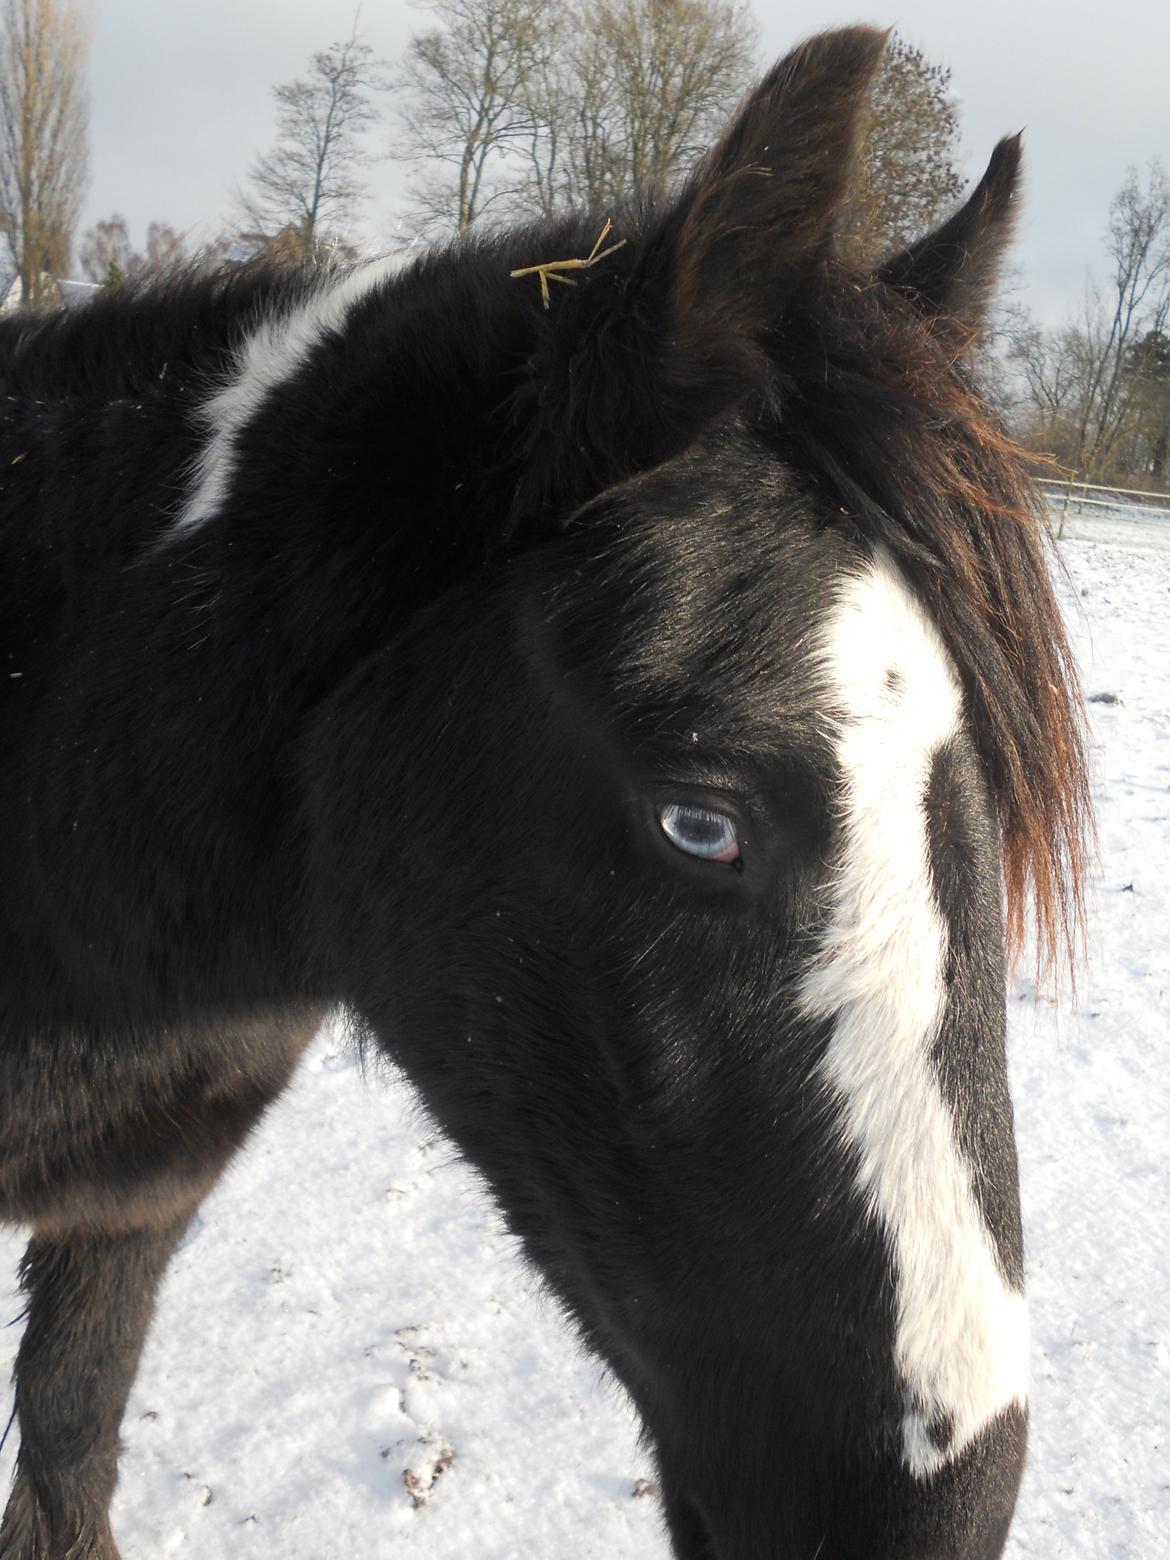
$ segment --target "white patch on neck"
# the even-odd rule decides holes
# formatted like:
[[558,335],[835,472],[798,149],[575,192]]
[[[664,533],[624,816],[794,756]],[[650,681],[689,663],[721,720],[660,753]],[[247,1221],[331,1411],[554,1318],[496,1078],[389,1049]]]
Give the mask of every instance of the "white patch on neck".
[[233,369],[227,382],[198,409],[197,418],[207,429],[210,437],[193,465],[192,488],[175,522],[176,532],[190,531],[214,515],[228,496],[235,470],[237,438],[271,393],[301,368],[315,346],[330,332],[341,329],[351,308],[404,266],[409,257],[397,255],[365,263],[336,282],[329,283],[300,304],[261,321],[235,353]]
[[[932,890],[924,800],[934,753],[962,727],[962,695],[945,645],[887,554],[880,551],[866,571],[846,582],[825,637],[821,659],[840,712],[835,745],[843,776],[842,854],[833,885],[833,918],[822,949],[802,985],[801,1002],[808,1014],[837,1020],[822,1070],[841,1109],[843,1138],[859,1158],[857,1189],[891,1244],[896,1285],[896,1366],[904,1385],[903,1458],[913,1475],[925,1479],[954,1457],[1003,1409],[1026,1403],[1029,1343],[1025,1299],[1006,1285],[932,1066],[931,1051],[944,1010],[947,933]],[[931,1425],[946,1423],[951,1437],[936,1445]]]

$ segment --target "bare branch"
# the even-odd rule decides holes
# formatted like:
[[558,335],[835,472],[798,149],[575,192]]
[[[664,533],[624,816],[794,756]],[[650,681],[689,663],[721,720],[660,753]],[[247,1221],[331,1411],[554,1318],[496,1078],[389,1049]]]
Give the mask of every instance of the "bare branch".
[[278,141],[272,150],[257,159],[249,175],[250,190],[238,197],[245,220],[253,230],[271,236],[291,226],[298,231],[303,254],[312,256],[325,226],[344,223],[369,193],[355,172],[365,152],[363,137],[378,115],[370,101],[370,92],[380,84],[372,50],[355,35],[312,56],[309,75],[273,88],[277,108]]
[[639,200],[681,178],[707,149],[747,85],[754,68],[756,31],[746,7],[717,0],[601,0],[576,9],[574,43],[568,61],[571,78],[563,97],[577,106],[563,137],[566,196],[597,210],[627,196]]
[[108,283],[141,274],[160,275],[169,267],[181,263],[187,256],[182,238],[168,224],[152,221],[147,230],[145,250],[141,253],[133,248],[126,219],[115,212],[110,218],[99,221],[83,235],[79,253],[81,271],[91,282]]
[[532,109],[533,84],[548,69],[559,22],[556,0],[436,0],[428,7],[441,25],[412,39],[396,86],[402,94],[395,153],[420,167],[412,192],[414,212],[423,227],[465,231],[493,204],[505,203],[528,182],[524,149],[531,148],[536,127]]
[[751,76],[756,32],[745,7],[722,0],[435,0],[429,7],[441,26],[412,40],[400,82],[403,99],[396,153],[420,166],[413,205],[424,226],[464,230],[492,210],[512,215],[525,210],[550,214],[570,203],[599,208],[631,196],[637,199],[681,176],[708,146]]
[[1143,185],[1132,168],[1112,203],[1105,238],[1112,269],[1106,283],[1089,282],[1080,320],[1050,332],[1028,321],[1014,335],[1008,359],[1022,375],[1028,394],[1026,436],[1072,469],[1099,478],[1123,477],[1142,483],[1167,480],[1170,451],[1170,182],[1160,164],[1153,162]]

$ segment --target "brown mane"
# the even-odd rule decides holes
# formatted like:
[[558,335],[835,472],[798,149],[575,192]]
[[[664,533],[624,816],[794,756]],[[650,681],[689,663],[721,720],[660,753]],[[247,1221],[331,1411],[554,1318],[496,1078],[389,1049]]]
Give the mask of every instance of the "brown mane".
[[847,525],[868,542],[880,541],[891,550],[932,614],[959,668],[975,739],[992,788],[1002,833],[1009,959],[1020,955],[1031,903],[1037,926],[1039,968],[1047,973],[1063,953],[1071,973],[1083,929],[1083,877],[1092,829],[1083,704],[1077,672],[1053,589],[1043,506],[1025,457],[962,367],[971,336],[951,318],[927,318],[909,299],[881,281],[836,274],[804,318],[795,310],[772,354],[782,379],[782,431],[794,459],[828,488]]

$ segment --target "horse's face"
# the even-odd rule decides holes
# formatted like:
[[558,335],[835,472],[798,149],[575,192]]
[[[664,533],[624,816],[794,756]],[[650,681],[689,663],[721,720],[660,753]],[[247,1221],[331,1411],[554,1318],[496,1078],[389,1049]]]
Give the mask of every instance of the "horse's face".
[[1003,1089],[998,837],[944,646],[888,560],[849,548],[777,459],[725,430],[580,517],[581,535],[536,566],[525,626],[525,714],[542,736],[501,781],[513,826],[499,818],[501,903],[482,907],[505,936],[470,1032],[510,1080],[481,1164],[517,1162],[502,1196],[528,1246],[631,1391],[655,1441],[676,1544],[682,1556],[983,1554],[996,1552],[1009,1520],[1022,1451],[1026,1356],[1011,1120]]
[[[374,662],[362,675],[350,727],[360,732],[352,770],[376,776],[363,744],[381,742],[381,783],[396,805],[375,830],[388,881],[383,918],[361,930],[371,969],[360,1002],[443,1126],[485,1174],[527,1250],[633,1396],[656,1448],[672,1535],[685,1560],[998,1554],[1013,1504],[1024,1443],[1024,1331],[1011,1121],[1003,1074],[998,838],[943,644],[888,560],[844,541],[794,473],[734,428],[719,428],[669,465],[603,496],[561,541],[522,560],[499,608],[465,601],[466,630],[428,628],[410,670],[408,707],[387,701],[402,685],[402,659]],[[352,797],[368,845],[374,797]],[[414,760],[390,751],[405,720]]]
[[[657,1452],[671,1535],[682,1560],[867,1560],[998,1555],[1009,1523],[1024,1452],[1026,1351],[1014,1150],[1004,1068],[1000,837],[959,678],[937,627],[889,553],[847,530],[826,482],[791,454],[792,415],[728,414],[725,406],[679,456],[597,493],[556,537],[526,541],[511,560],[441,601],[345,689],[332,724],[354,735],[335,767],[317,772],[319,875],[335,882],[322,944],[344,944],[353,1001],[421,1088],[434,1116],[484,1173],[526,1249],[635,1400]],[[853,33],[811,48],[773,73],[648,250],[671,320],[659,354],[658,423],[714,404],[758,359],[757,340],[800,293],[826,241],[875,40]],[[998,246],[1012,171],[1005,152],[964,213],[887,275],[927,315],[974,305]],[[613,352],[595,394],[621,397]],[[593,345],[572,358],[578,402]],[[795,149],[766,179],[773,144]],[[766,347],[784,375],[783,332]],[[817,409],[812,444],[836,413]]]

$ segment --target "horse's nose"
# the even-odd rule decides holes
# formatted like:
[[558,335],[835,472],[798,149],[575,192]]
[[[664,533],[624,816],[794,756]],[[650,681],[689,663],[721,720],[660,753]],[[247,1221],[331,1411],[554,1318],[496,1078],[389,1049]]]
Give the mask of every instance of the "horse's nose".
[[1013,1404],[964,1441],[952,1435],[948,1451],[929,1468],[909,1465],[895,1398],[857,1392],[852,1401],[800,1392],[798,1382],[761,1369],[754,1380],[742,1372],[718,1371],[714,1386],[670,1401],[670,1411],[650,1420],[655,1435],[665,1517],[675,1560],[999,1560],[1006,1544],[1026,1455],[1027,1413]]
[[783,1490],[783,1475],[778,1472],[771,1499],[755,1500],[744,1490],[728,1486],[718,1493],[664,1495],[673,1554],[677,1560],[1001,1560],[1007,1537],[1012,1510],[985,1510],[981,1517],[968,1510],[921,1506],[914,1514],[869,1508],[863,1515],[845,1490],[838,1493],[836,1510],[823,1508],[815,1513],[798,1496]]
[[873,1549],[858,1548],[852,1543],[844,1547],[831,1532],[795,1539],[788,1535],[773,1537],[760,1533],[746,1540],[741,1534],[724,1544],[695,1504],[684,1500],[671,1529],[672,1549],[676,1560],[1000,1560],[1007,1531],[956,1547],[953,1542],[940,1538],[893,1548],[875,1536]]

